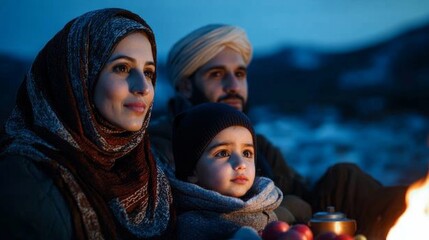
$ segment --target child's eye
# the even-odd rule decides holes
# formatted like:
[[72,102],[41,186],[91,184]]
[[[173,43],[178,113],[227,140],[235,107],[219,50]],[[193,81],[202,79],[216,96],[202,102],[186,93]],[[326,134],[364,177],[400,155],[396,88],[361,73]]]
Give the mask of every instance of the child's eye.
[[127,65],[123,64],[117,64],[119,65],[115,65],[113,68],[113,72],[118,73],[128,73],[130,72],[130,68]]
[[243,156],[247,158],[253,158],[253,156],[254,156],[252,151],[248,150],[246,150],[243,152]]
[[223,150],[215,154],[215,157],[222,158],[228,157],[231,155],[225,150]]

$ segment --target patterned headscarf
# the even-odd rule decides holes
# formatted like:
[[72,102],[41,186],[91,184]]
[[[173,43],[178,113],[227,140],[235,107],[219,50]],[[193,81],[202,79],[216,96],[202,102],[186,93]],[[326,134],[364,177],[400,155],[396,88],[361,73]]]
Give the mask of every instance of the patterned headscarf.
[[132,132],[113,126],[98,113],[94,105],[93,94],[100,72],[118,43],[125,37],[134,32],[142,32],[147,36],[151,44],[153,57],[156,63],[156,47],[154,35],[148,24],[136,14],[120,9],[104,9],[89,12],[72,20],[48,42],[38,55],[19,90],[17,97],[16,107],[5,125],[6,138],[0,145],[2,155],[20,155],[30,158],[53,178],[69,205],[74,223],[75,233],[78,238],[98,239],[103,238],[117,238],[125,234],[126,238],[146,238],[160,235],[164,233],[170,220],[171,192],[164,173],[159,169],[151,152],[148,138],[145,132],[150,118],[151,106],[140,131]]
[[244,30],[236,26],[217,24],[210,24],[195,30],[184,37],[175,44],[170,51],[167,62],[167,70],[168,76],[174,87],[176,88],[181,80],[190,77],[196,70],[209,61],[219,53],[226,48],[230,48],[236,51],[242,55],[244,61],[247,65],[250,63],[252,56],[252,47]]

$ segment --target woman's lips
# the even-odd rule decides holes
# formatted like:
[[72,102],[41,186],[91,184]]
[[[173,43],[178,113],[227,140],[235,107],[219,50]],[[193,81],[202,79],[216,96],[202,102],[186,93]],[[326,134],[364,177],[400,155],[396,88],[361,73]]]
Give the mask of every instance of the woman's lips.
[[146,104],[142,102],[134,102],[130,103],[124,104],[125,107],[137,113],[144,113],[146,109]]

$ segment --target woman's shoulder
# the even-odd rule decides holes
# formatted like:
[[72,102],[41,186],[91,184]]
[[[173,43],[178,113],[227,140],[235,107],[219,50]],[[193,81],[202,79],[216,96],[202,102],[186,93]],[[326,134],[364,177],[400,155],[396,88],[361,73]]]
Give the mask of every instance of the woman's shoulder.
[[27,157],[14,155],[11,155],[0,158],[0,183],[3,190],[8,190],[0,192],[0,194],[12,194],[29,195],[36,192],[44,194],[47,193],[47,190],[52,188],[54,185],[53,181],[36,166],[35,161]]
[[38,168],[31,159],[21,156],[8,156],[0,158],[0,200],[0,237],[16,238],[25,238],[30,236],[44,238],[57,238],[66,239],[71,237],[71,218],[69,210],[59,190],[55,185],[52,179]]

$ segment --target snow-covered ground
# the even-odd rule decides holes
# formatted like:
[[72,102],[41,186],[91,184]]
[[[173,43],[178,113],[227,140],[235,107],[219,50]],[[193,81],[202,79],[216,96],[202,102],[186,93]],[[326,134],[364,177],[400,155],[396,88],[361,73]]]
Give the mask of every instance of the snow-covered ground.
[[427,174],[429,159],[429,150],[427,141],[429,134],[429,119],[420,115],[409,113],[387,116],[376,121],[367,122],[355,120],[340,120],[339,114],[334,108],[321,111],[309,111],[309,114],[293,115],[278,114],[263,107],[252,109],[249,115],[255,123],[256,132],[262,133],[275,144],[279,147],[290,165],[294,166],[297,171],[308,178],[312,182],[322,175],[327,168],[336,162],[354,162],[385,185],[408,184]]

